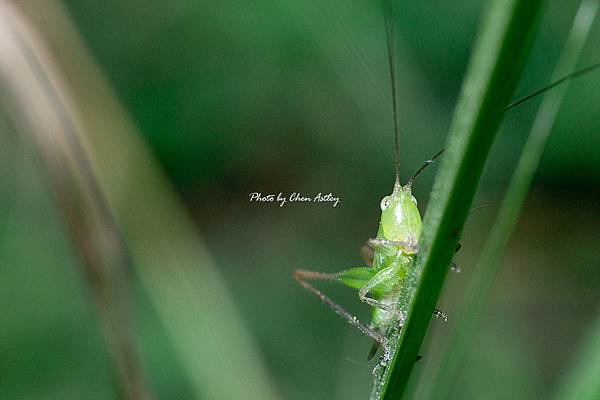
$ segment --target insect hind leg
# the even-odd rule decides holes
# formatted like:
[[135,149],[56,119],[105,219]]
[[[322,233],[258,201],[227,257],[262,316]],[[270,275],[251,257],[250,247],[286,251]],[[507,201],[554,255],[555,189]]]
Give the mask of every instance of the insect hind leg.
[[337,280],[340,274],[330,274],[312,271],[300,270],[299,269],[294,271],[293,276],[301,286],[310,292],[350,324],[358,329],[364,334],[370,337],[379,343],[385,348],[387,348],[387,339],[380,333],[367,326],[341,306],[336,303],[323,293],[307,282],[306,280],[324,280],[333,281]]

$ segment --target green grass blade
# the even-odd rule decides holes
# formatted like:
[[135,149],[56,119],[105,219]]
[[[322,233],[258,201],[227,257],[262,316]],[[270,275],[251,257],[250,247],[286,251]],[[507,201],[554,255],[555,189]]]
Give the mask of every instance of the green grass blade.
[[589,336],[581,348],[573,365],[564,378],[555,397],[556,400],[595,400],[600,398],[600,315],[598,315],[594,325],[590,327]]
[[508,102],[520,74],[541,5],[541,0],[499,0],[493,2],[486,15],[476,44],[449,135],[447,151],[436,177],[425,219],[415,273],[408,277],[408,285],[417,289],[401,300],[401,304],[409,304],[403,329],[397,340],[392,338],[391,345],[393,353],[389,366],[380,381],[376,382],[372,397],[388,400],[401,398],[425,335],[457,244],[495,134],[502,118],[502,110]]
[[[435,399],[448,397],[461,363],[476,332],[478,322],[488,294],[491,290],[494,278],[500,266],[501,258],[516,222],[527,193],[540,161],[548,137],[552,129],[563,98],[568,88],[568,81],[545,94],[511,181],[495,222],[475,269],[468,289],[465,294],[463,307],[457,320],[448,336],[446,353],[431,384],[430,398]],[[576,67],[577,61],[590,30],[598,8],[598,0],[585,0],[581,4],[553,74],[553,79],[570,72]]]
[[86,158],[80,156],[81,147],[75,133],[75,126],[64,105],[65,94],[60,83],[60,78],[41,38],[23,14],[10,3],[0,3],[0,118],[3,129],[2,134],[20,136],[42,171],[48,188],[53,192],[55,201],[65,222],[71,243],[78,256],[82,276],[87,283],[86,287],[95,303],[110,359],[111,372],[114,377],[115,391],[120,398],[131,400],[147,400],[153,398],[146,382],[133,329],[133,320],[130,310],[130,287],[127,277],[127,269],[130,265],[128,254],[106,202],[99,192]]

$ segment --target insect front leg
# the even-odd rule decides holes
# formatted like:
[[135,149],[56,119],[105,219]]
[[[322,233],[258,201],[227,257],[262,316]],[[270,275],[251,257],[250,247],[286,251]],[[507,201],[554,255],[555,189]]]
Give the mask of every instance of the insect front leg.
[[410,254],[414,254],[418,252],[418,246],[416,242],[411,242],[395,241],[384,239],[372,238],[367,241],[367,245],[373,249],[383,246],[397,246],[401,248],[405,253]]
[[[367,296],[367,294],[380,285],[390,281],[396,278],[396,270],[394,266],[391,266],[380,271],[371,278],[359,291],[359,299],[364,302],[374,307],[393,313],[398,319],[399,323],[402,323],[403,317],[399,310],[393,305],[389,305]],[[437,318],[442,319],[446,322],[448,321],[448,317],[446,313],[435,308],[433,315]]]
[[299,269],[294,271],[293,275],[300,285],[314,295],[325,304],[331,308],[351,325],[356,327],[364,334],[370,337],[382,345],[382,347],[387,348],[387,340],[382,334],[372,329],[360,321],[341,306],[332,301],[330,298],[308,283],[306,280],[314,280],[337,281],[345,272],[331,274],[312,271],[300,270]]

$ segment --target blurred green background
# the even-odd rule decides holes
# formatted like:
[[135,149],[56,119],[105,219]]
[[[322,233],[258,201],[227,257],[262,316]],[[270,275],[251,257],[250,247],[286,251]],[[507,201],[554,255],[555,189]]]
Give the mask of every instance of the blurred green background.
[[[370,390],[372,365],[365,360],[371,343],[293,282],[292,269],[301,268],[332,272],[361,264],[358,248],[377,231],[380,199],[391,191],[393,182],[393,136],[383,18],[378,0],[235,1],[145,0],[63,1],[88,48],[161,165],[203,239],[243,319],[282,399],[335,399],[366,398]],[[476,343],[472,345],[452,399],[547,398],[568,366],[600,306],[600,76],[597,72],[572,82],[538,174],[507,253]],[[0,399],[107,399],[115,397],[97,316],[64,225],[37,165],[28,151],[3,134],[0,240]],[[429,157],[442,148],[485,1],[460,2],[403,1],[397,25],[401,131],[401,174],[404,181]],[[448,278],[440,308],[453,315],[501,199],[538,104],[538,98],[507,113],[475,201],[492,205],[470,215],[456,259],[463,272]],[[198,398],[153,305],[135,273],[131,273],[133,308],[144,368],[157,399]],[[546,84],[578,5],[577,1],[549,1],[518,94],[526,94]],[[331,192],[342,199],[336,208],[328,204],[250,204],[250,192],[316,195]],[[435,342],[444,335],[445,324],[434,319],[418,368],[420,384],[427,385],[428,372],[439,358]],[[327,287],[333,297],[366,320],[370,312],[349,289]],[[584,66],[600,60],[600,24],[596,22],[580,64]],[[435,170],[434,166],[416,182],[414,192],[424,213]],[[31,18],[37,25],[52,24],[38,15]]]

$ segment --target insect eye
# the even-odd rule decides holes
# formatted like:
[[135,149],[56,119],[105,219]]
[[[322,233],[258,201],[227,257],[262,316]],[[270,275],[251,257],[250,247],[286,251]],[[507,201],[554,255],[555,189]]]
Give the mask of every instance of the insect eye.
[[390,196],[387,196],[383,198],[380,204],[382,211],[388,208],[390,204]]

